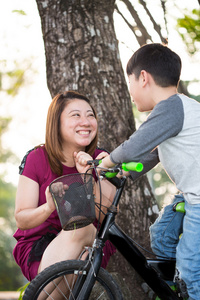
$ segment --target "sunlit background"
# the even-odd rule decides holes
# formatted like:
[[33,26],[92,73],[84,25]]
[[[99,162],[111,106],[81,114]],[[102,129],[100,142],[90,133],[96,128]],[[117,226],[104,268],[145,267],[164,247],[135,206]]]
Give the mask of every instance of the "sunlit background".
[[[40,19],[37,9],[36,1],[18,0],[3,1],[0,11],[0,33],[1,45],[0,50],[1,66],[1,70],[11,70],[16,67],[25,70],[25,83],[20,87],[16,96],[9,95],[5,92],[1,92],[0,97],[0,117],[12,117],[7,133],[2,136],[2,144],[4,149],[10,149],[21,160],[26,152],[36,145],[44,142],[45,126],[47,110],[50,103],[51,99],[46,83],[44,47],[42,37]],[[166,4],[169,12],[168,17],[169,47],[180,55],[183,62],[183,66],[181,79],[187,81],[200,80],[200,73],[199,68],[200,56],[199,52],[192,56],[187,53],[186,48],[179,35],[176,28],[176,21],[178,17],[182,17],[179,7],[186,9],[198,8],[198,0],[177,0],[175,7],[172,1],[167,1]],[[116,12],[114,16],[115,20],[116,31],[119,42],[120,53],[123,66],[125,68],[127,62],[131,55],[139,46],[134,35]],[[18,176],[18,163],[10,161],[1,166],[2,170],[1,172],[6,170],[5,180],[17,186]],[[164,26],[164,19],[159,0],[149,1],[151,11],[157,22]],[[194,82],[189,85],[189,92],[195,95],[200,95],[200,87],[199,82]],[[6,89],[11,79],[7,75],[2,82],[2,88]],[[146,115],[136,114],[138,126],[146,117]],[[122,12],[129,17],[124,4],[118,1]],[[154,32],[152,27],[152,36],[155,42],[160,42],[159,38]],[[146,27],[152,26],[147,16],[143,21]],[[145,14],[138,3],[136,8],[139,14]],[[18,13],[22,10],[26,14]],[[157,173],[155,180],[160,176]],[[162,35],[167,35],[164,31]],[[158,188],[157,193],[161,193]]]
[[[25,282],[20,270],[14,261],[12,254],[15,241],[12,236],[16,228],[14,217],[14,202],[18,177],[18,168],[20,161],[28,150],[45,141],[45,127],[47,111],[51,101],[51,97],[46,84],[45,56],[42,36],[40,19],[35,0],[10,0],[1,2],[0,13],[0,38],[1,42],[0,51],[0,120],[10,118],[7,129],[6,124],[0,124],[0,149],[3,153],[0,153],[0,237],[0,291],[5,289],[10,290],[16,289]],[[197,0],[166,0],[168,34],[164,28],[161,35],[169,37],[169,47],[181,56],[183,64],[181,79],[189,83],[188,88],[189,93],[195,97],[200,96],[200,73],[199,69],[200,59],[200,51],[192,55],[188,54],[186,45],[182,40],[177,28],[177,18],[183,18],[183,13],[199,7]],[[115,12],[114,17],[116,32],[119,43],[120,54],[124,70],[128,60],[134,51],[138,49],[139,45],[132,32],[124,22],[119,14]],[[160,165],[156,169],[150,172],[148,176],[155,195],[160,205],[168,201],[169,195],[177,192]],[[160,0],[146,0],[147,6],[158,24],[165,28],[163,13]],[[140,18],[152,36],[154,42],[161,42],[147,16],[138,1],[133,1]],[[137,127],[147,118],[147,113],[139,113],[133,108]],[[124,4],[117,0],[121,12],[132,22]],[[15,85],[15,89],[7,90],[11,85]],[[186,36],[186,31],[182,30],[182,34]],[[196,46],[200,49],[199,41]],[[5,132],[1,129],[5,126]]]

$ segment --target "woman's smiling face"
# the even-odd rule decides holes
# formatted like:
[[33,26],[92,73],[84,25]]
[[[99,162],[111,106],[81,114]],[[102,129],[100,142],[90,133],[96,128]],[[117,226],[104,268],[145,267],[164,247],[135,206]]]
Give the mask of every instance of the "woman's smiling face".
[[73,146],[78,149],[83,149],[90,144],[95,137],[97,132],[97,121],[90,105],[86,101],[78,99],[74,99],[71,101],[69,101],[61,114],[60,121],[60,126],[62,141],[63,144],[67,145],[71,148]]

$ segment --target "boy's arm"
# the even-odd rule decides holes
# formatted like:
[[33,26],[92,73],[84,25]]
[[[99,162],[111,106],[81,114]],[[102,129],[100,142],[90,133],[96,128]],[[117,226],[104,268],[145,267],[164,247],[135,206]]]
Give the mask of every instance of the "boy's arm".
[[140,126],[138,130],[131,135],[129,139],[116,148],[110,155],[110,161],[114,164],[125,162],[136,161],[134,162],[141,161],[146,157],[159,145],[166,140],[177,135],[182,130],[184,119],[184,113],[182,101],[178,95],[174,95],[168,99],[164,100],[157,104],[145,122]]
[[[130,175],[131,179],[134,181],[138,179],[140,177],[145,174],[150,170],[156,166],[159,162],[159,160],[158,151],[156,147],[151,153],[141,160],[141,162],[143,165],[143,170],[140,172],[131,171],[127,172],[123,171],[123,175],[127,176]],[[115,164],[111,161],[110,156],[111,155],[109,155],[104,158],[103,158],[101,163],[100,166],[101,169],[98,169],[98,173],[100,174],[101,170],[105,168],[105,169],[113,167]]]

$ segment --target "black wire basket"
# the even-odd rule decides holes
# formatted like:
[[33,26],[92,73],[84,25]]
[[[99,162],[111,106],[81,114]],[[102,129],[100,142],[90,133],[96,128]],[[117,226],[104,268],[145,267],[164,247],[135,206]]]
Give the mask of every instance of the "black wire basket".
[[92,174],[86,174],[79,173],[77,174],[73,174],[62,176],[54,180],[50,185],[50,191],[55,203],[58,214],[63,230],[72,230],[84,227],[94,222],[95,218],[95,204],[93,191],[94,181]]

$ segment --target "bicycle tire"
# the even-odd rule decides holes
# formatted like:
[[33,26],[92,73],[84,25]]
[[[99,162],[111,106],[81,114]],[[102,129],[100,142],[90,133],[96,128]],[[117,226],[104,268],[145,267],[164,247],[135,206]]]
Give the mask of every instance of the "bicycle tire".
[[[66,285],[71,284],[65,276],[71,274],[71,281],[77,282],[77,274],[83,278],[87,273],[91,266],[91,264],[86,261],[70,260],[72,261],[65,261],[57,263],[47,268],[40,273],[32,280],[27,288],[24,293],[23,300],[33,300],[40,299],[44,300],[49,299],[54,299],[58,300],[65,299],[76,299],[76,295],[73,295],[73,290],[68,288],[68,294],[70,289],[70,295],[66,295]],[[88,300],[123,300],[123,296],[119,287],[110,274],[104,269],[100,268],[99,272],[96,278],[96,281],[91,294]],[[58,281],[59,279],[59,287],[55,280]],[[65,287],[65,292],[64,289],[60,291],[60,289]],[[49,289],[52,289],[50,294]],[[61,296],[62,292],[64,294]],[[60,281],[62,279],[64,281]]]

